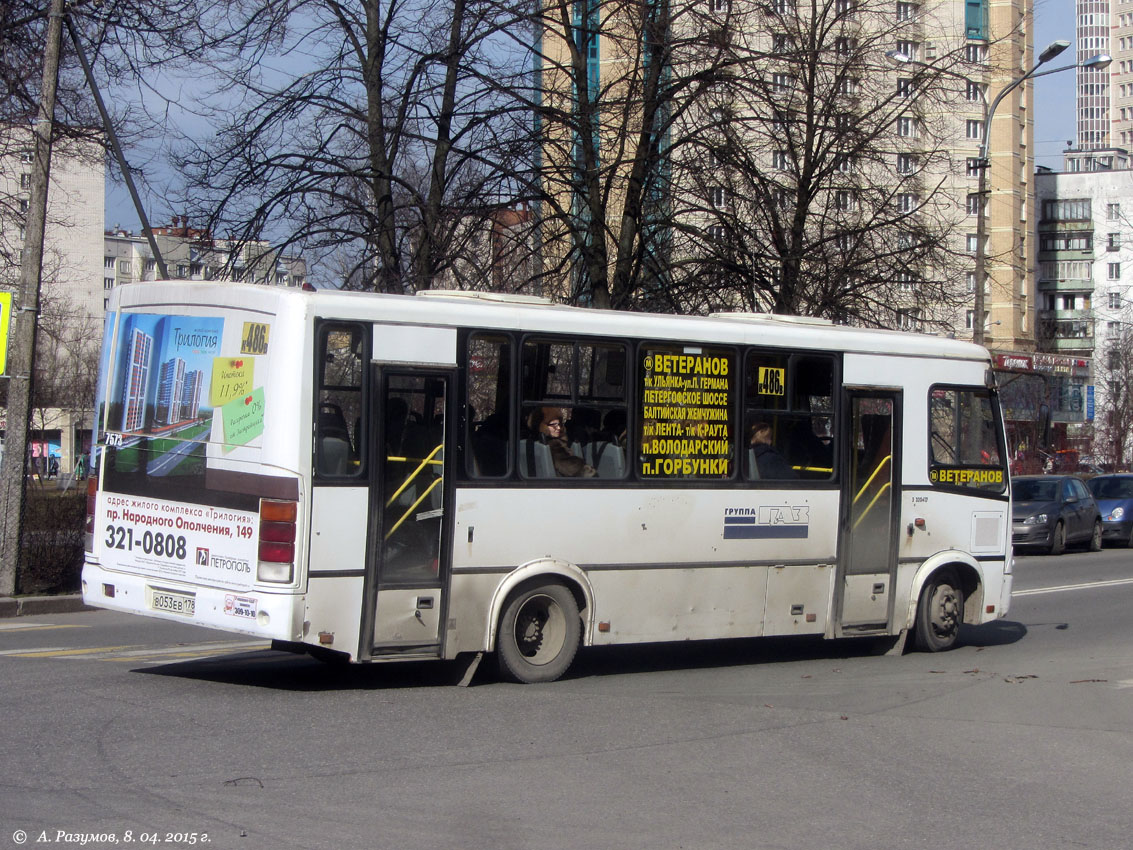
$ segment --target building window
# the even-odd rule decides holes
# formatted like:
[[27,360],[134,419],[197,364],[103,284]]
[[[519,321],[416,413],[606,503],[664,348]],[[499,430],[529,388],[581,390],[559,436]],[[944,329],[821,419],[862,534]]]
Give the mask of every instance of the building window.
[[1119,250],[1121,244],[1120,233],[1109,233],[1107,236],[1107,251],[1115,251]]
[[790,161],[789,158],[788,152],[784,150],[775,150],[772,155],[772,164],[774,169],[779,170],[787,170]]
[[1087,198],[1082,199],[1058,199],[1044,200],[1042,206],[1042,219],[1048,221],[1089,221],[1091,217],[1091,201]]
[[1121,274],[1121,262],[1107,263],[1107,279],[1112,281],[1120,280]]
[[902,54],[912,61],[919,61],[919,44],[914,41],[897,41],[896,46],[897,52]]
[[776,14],[783,15],[793,14],[795,10],[795,5],[794,0],[774,0],[773,4],[773,8]]
[[28,164],[32,163],[34,159],[34,155],[33,151],[29,150],[24,150],[19,153],[20,162],[24,164]]
[[987,46],[984,44],[967,44],[965,47],[965,58],[967,62],[975,64],[984,64],[987,60]]
[[916,159],[915,155],[906,153],[896,155],[896,169],[898,174],[907,175],[914,173],[916,169]]
[[901,116],[897,118],[897,135],[904,137],[917,137],[917,131],[916,120],[910,116]]
[[966,274],[966,286],[968,294],[974,294],[976,290],[976,281],[977,275],[975,271],[968,271]]
[[978,249],[978,241],[977,234],[971,233],[966,235],[966,250],[970,253],[976,253]]
[[19,199],[18,204],[19,210],[21,214],[26,214],[29,209],[29,201],[26,199]]
[[114,257],[110,256],[111,257],[104,257],[104,268],[109,269],[114,269],[116,261]]
[[727,235],[727,231],[725,225],[716,224],[706,227],[706,233],[710,240],[717,242],[721,242],[725,240]]
[[1108,203],[1106,210],[1106,217],[1108,221],[1116,221],[1120,219],[1121,212],[1119,203]]
[[853,211],[856,207],[856,198],[854,193],[849,190],[837,190],[834,195],[834,205],[836,210],[843,212]]
[[788,51],[789,47],[789,42],[788,38],[785,34],[777,33],[772,36],[773,42],[773,52],[778,53],[784,53]]
[[835,7],[836,15],[844,17],[853,17],[856,11],[857,4],[856,0],[836,0]]
[[716,13],[727,13],[729,4],[728,0],[709,0],[709,7],[711,12]]
[[1120,309],[1122,300],[1120,291],[1112,291],[1108,293],[1108,309]]
[[835,156],[834,166],[836,171],[844,174],[851,173],[855,170],[854,163],[854,158],[848,155],[843,154],[839,154]]
[[967,101],[972,102],[982,102],[984,99],[985,86],[979,83],[971,81],[967,81],[966,96]]
[[971,193],[967,195],[966,201],[967,215],[979,215],[981,211],[981,197],[979,193]]
[[916,290],[917,279],[913,273],[908,271],[902,271],[897,273],[897,277],[898,287],[901,292],[910,293]]
[[773,91],[777,94],[786,94],[790,92],[794,85],[794,77],[788,74],[780,73],[775,73],[772,78]]
[[920,330],[920,319],[919,310],[914,308],[910,309],[899,309],[897,312],[897,324],[899,330],[910,332],[915,332]]
[[30,190],[31,184],[31,175],[28,173],[20,173],[20,189],[25,191]]
[[912,96],[914,89],[913,80],[908,78],[901,78],[897,80],[897,96],[903,98],[907,98]]
[[977,141],[982,140],[982,134],[983,126],[982,121],[970,119],[966,121],[965,130],[965,135],[967,139]]
[[977,178],[980,176],[981,168],[981,160],[976,157],[966,159],[966,173],[968,177]]
[[845,37],[839,37],[835,39],[835,53],[840,56],[845,57],[852,55],[856,47],[856,39]]
[[721,208],[725,206],[727,201],[727,189],[718,186],[711,189],[711,205],[716,208]]
[[[973,330],[975,326],[975,310],[970,309],[966,311],[965,318],[965,327],[969,330]],[[986,332],[988,323],[989,311],[984,311],[984,328]]]
[[118,264],[118,272],[121,274],[129,274],[132,269],[132,265],[130,260],[119,260],[117,266]]
[[838,91],[840,95],[852,96],[858,94],[859,82],[856,78],[843,78],[838,81]]
[[912,21],[915,18],[918,11],[918,5],[910,2],[896,2],[896,13],[897,21],[902,22]]
[[104,278],[104,290],[109,290],[114,288],[115,282],[115,278]]
[[919,199],[917,195],[913,193],[899,193],[897,196],[897,206],[900,213],[906,214],[915,212],[919,204]]

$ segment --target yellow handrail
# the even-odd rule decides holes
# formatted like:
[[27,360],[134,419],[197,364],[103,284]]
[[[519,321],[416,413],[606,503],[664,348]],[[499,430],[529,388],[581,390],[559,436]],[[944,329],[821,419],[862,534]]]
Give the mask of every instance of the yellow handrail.
[[[387,499],[386,506],[387,508],[407,489],[421,471],[428,465],[442,465],[443,461],[434,460],[435,455],[443,448],[443,444],[439,444],[426,458],[422,460],[418,466],[405,480],[395,493]],[[409,460],[409,458],[388,456],[386,461],[404,462]]]
[[874,497],[865,508],[854,523],[852,528],[856,529],[857,527],[868,514],[877,502],[882,496],[891,486],[891,482],[887,481],[878,491]]
[[436,486],[442,482],[443,478],[439,477],[432,481],[432,482],[421,495],[405,512],[389,530],[385,535],[384,540],[388,540],[393,534],[428,496]]
[[883,458],[855,496],[853,500],[852,504],[856,504],[861,497],[886,464],[891,460],[892,455],[888,455]]

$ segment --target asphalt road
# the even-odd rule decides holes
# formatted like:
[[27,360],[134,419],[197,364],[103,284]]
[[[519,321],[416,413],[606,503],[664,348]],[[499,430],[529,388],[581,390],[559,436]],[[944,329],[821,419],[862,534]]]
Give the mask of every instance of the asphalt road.
[[1133,846],[1133,624],[1133,551],[1018,559],[1014,606],[1005,621],[964,631],[962,647],[946,654],[882,657],[873,643],[770,640],[716,642],[588,651],[566,679],[543,687],[502,684],[483,668],[469,689],[453,687],[461,668],[444,664],[337,668],[270,650],[238,636],[104,612],[0,620],[0,765],[0,847],[30,846],[99,847],[136,843],[223,848],[603,848],[863,848],[1120,848]]

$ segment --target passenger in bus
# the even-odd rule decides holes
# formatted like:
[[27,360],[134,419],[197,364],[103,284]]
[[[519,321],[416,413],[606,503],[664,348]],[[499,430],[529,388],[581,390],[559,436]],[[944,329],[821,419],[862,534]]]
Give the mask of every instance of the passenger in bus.
[[773,445],[773,427],[768,421],[758,421],[751,426],[749,442],[753,453],[756,470],[760,479],[793,479],[798,477],[797,473]]
[[539,439],[549,447],[555,471],[559,476],[570,477],[593,477],[597,474],[594,468],[585,463],[584,459],[571,452],[569,445],[564,436],[564,418],[562,409],[554,407],[541,407],[532,411],[529,421],[530,428],[539,435]]

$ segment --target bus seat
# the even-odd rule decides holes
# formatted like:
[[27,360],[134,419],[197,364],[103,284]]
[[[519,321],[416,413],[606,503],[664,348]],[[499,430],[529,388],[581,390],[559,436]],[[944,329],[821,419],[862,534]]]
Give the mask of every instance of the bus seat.
[[614,443],[600,443],[592,450],[597,453],[596,463],[592,463],[596,470],[598,477],[612,479],[623,478],[625,473],[625,462],[622,448]]
[[754,448],[749,447],[747,451],[747,458],[748,478],[751,480],[759,480],[760,476],[756,459]]
[[318,470],[321,475],[344,475],[348,473],[351,455],[351,448],[348,440],[335,436],[325,436],[319,439],[318,462]]
[[538,440],[525,439],[520,441],[520,466],[524,477],[533,478],[556,478],[550,447]]

